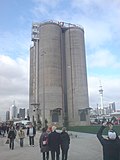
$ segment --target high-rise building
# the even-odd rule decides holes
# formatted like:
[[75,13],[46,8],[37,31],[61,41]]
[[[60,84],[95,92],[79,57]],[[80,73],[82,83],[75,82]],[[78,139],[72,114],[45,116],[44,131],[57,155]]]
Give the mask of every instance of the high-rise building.
[[25,108],[22,109],[21,107],[19,110],[19,118],[25,119]]
[[30,120],[29,109],[27,109],[27,119]]
[[13,119],[17,118],[18,108],[14,105],[12,105],[12,119]]
[[55,22],[51,21],[43,23],[37,23],[33,24],[32,29],[32,37],[33,45],[30,49],[30,80],[29,99],[30,119],[37,122],[40,118],[44,126],[44,122],[46,119],[49,125],[53,123],[61,125],[68,125],[72,126],[77,125],[88,125],[90,121],[89,118],[89,111],[88,88],[87,82],[86,63],[85,49],[84,36],[84,30],[81,26],[77,26],[73,24],[62,22]]
[[109,112],[112,113],[116,111],[115,102],[111,102],[110,104],[109,102]]
[[6,111],[6,121],[10,120],[10,111]]

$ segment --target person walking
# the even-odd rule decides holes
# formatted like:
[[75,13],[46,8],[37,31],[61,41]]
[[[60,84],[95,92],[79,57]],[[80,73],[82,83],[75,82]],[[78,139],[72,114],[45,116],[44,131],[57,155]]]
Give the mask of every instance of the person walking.
[[27,136],[29,136],[29,144],[31,147],[31,144],[34,148],[34,138],[36,134],[36,130],[34,126],[31,124],[30,125],[27,129]]
[[[109,123],[105,122],[98,131],[97,136],[97,137],[102,145],[103,149],[103,160],[120,160],[120,140],[117,134],[112,128],[112,124],[107,124]],[[108,132],[108,139],[104,138],[102,135],[103,131],[108,125],[110,129]]]
[[6,129],[7,133],[7,135],[10,129],[10,125],[7,124]]
[[49,133],[48,135],[47,130],[48,129],[44,128],[42,129],[42,133],[39,140],[39,144],[41,149],[41,151],[43,154],[43,160],[49,160],[49,152],[48,139]]
[[3,123],[2,125],[3,137],[5,136],[6,132],[6,124]]
[[23,146],[25,135],[25,133],[23,129],[22,130],[22,126],[18,132],[18,136],[20,140],[20,147],[24,147]]
[[60,160],[59,159],[60,151],[60,133],[56,132],[56,127],[54,126],[52,126],[52,131],[49,135],[48,140],[48,144],[51,152],[51,156],[52,160],[55,160],[55,158],[56,156],[56,160]]
[[67,160],[68,152],[70,142],[70,138],[67,132],[66,133],[66,129],[64,126],[62,129],[61,135],[60,133],[61,144],[62,156],[62,160]]
[[12,126],[9,131],[8,134],[9,144],[9,148],[13,150],[14,148],[14,141],[16,137],[16,132],[13,126]]

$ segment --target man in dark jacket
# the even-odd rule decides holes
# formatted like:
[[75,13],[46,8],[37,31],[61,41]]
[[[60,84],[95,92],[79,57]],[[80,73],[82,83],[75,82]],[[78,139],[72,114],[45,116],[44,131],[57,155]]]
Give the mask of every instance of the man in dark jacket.
[[102,134],[104,129],[105,129],[106,125],[107,127],[108,125],[106,121],[99,130],[97,134],[97,138],[98,138],[103,147],[103,160],[120,160],[120,140],[116,133],[116,132],[111,129],[111,124],[109,124],[110,130],[108,132],[108,139],[103,138]]
[[36,131],[35,126],[34,128],[32,124],[30,124],[30,125],[27,129],[27,136],[29,136],[29,144],[31,147],[31,144],[34,148],[34,138],[36,134]]
[[13,150],[14,148],[14,140],[16,137],[16,132],[13,126],[9,129],[11,130],[8,132],[8,138],[10,139],[9,144],[9,148]]
[[56,160],[59,160],[60,150],[60,133],[56,132],[56,128],[54,125],[52,128],[52,132],[49,134],[48,141],[49,148],[51,152],[51,154],[52,160],[55,160],[55,152],[56,154]]
[[68,151],[70,142],[70,138],[67,132],[66,133],[66,128],[64,127],[63,126],[62,131],[60,136],[61,140],[61,144],[62,156],[62,160],[67,160]]

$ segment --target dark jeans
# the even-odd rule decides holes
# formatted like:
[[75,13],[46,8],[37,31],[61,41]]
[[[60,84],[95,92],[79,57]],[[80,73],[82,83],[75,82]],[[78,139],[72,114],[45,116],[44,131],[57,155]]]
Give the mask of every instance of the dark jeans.
[[14,148],[14,140],[15,139],[11,138],[10,137],[9,148],[13,150]]
[[34,136],[29,136],[29,145],[34,145]]
[[20,138],[20,147],[23,147],[23,138]]
[[51,151],[51,154],[52,160],[55,160],[55,153],[56,155],[56,160],[59,160],[59,153],[58,153],[55,151]]
[[49,160],[49,152],[43,152],[43,160]]
[[67,160],[68,150],[62,150],[62,160]]

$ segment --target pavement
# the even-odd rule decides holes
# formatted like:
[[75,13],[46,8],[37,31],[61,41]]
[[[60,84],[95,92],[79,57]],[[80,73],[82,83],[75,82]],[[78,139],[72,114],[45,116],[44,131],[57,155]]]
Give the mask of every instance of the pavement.
[[[71,142],[70,144],[70,148],[68,154],[68,160],[102,160],[102,147],[97,138],[96,135],[92,134],[82,133],[72,132],[68,132],[70,135]],[[42,160],[42,155],[40,151],[39,144],[39,138],[41,133],[39,132],[37,132],[35,139],[35,146],[33,147],[28,145],[28,142],[29,140],[27,136],[26,137],[24,140],[24,147],[22,148],[20,148],[19,144],[19,140],[20,139],[16,138],[15,143],[15,148],[14,150],[10,150],[8,144],[5,144],[5,143],[7,139],[6,137],[0,137],[0,160]],[[61,153],[60,155],[60,160],[61,160]],[[49,160],[51,160],[51,155],[50,158]]]

